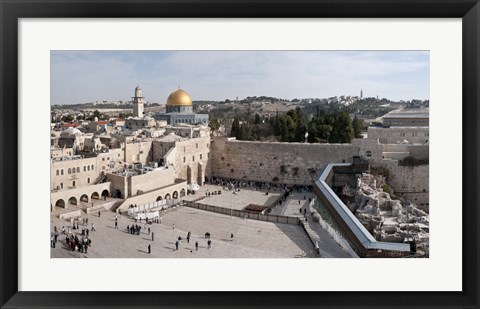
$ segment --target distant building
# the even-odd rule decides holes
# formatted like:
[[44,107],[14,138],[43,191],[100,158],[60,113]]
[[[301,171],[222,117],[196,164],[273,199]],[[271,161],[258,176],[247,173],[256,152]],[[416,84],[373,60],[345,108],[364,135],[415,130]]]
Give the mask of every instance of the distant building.
[[404,127],[408,126],[421,127],[429,127],[429,114],[428,110],[422,109],[418,110],[417,108],[412,110],[405,110],[398,112],[393,112],[388,114],[383,117],[383,124],[387,126],[399,126]]
[[170,94],[167,100],[166,107],[166,113],[158,113],[153,116],[157,120],[165,120],[170,125],[175,125],[180,123],[189,124],[207,124],[209,118],[208,114],[197,114],[193,112],[192,100],[189,94],[182,90],[178,89]]

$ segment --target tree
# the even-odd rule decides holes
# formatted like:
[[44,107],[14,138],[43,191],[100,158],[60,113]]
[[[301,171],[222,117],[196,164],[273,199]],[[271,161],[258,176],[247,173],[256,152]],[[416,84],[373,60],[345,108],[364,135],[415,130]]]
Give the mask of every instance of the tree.
[[72,115],[69,114],[64,116],[60,119],[65,122],[70,122],[74,119],[73,115]]
[[235,117],[231,128],[230,137],[237,137],[237,135],[240,129],[239,119],[236,117]]
[[361,135],[362,129],[362,125],[360,120],[356,115],[352,123],[354,133],[354,137],[356,138],[360,138],[363,136]]
[[256,124],[260,124],[262,121],[260,115],[257,113],[255,113],[255,119],[254,123]]
[[347,113],[342,111],[343,112],[335,112],[335,121],[333,126],[333,130],[330,136],[329,143],[350,143],[353,138],[353,132],[352,121],[350,117]]
[[217,131],[219,129],[220,125],[220,124],[217,118],[212,118],[211,120],[210,118],[209,125],[211,132]]

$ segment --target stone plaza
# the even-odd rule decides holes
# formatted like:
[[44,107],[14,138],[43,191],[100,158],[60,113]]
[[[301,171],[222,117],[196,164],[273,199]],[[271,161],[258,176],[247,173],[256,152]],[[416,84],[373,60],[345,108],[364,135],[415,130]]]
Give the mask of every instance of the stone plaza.
[[[91,230],[92,222],[96,230],[88,232],[92,243],[87,253],[66,250],[65,235],[59,236],[56,247],[51,249],[51,258],[67,258],[71,257],[84,258],[275,258],[316,257],[315,248],[304,228],[299,225],[259,221],[205,211],[183,206],[177,206],[162,212],[160,223],[137,222],[125,214],[121,215],[108,211],[83,214],[78,230],[72,230],[72,234],[79,233],[83,227]],[[251,203],[271,205],[277,201],[281,192],[272,192],[267,195],[262,191],[243,189],[235,194],[218,186],[208,185],[203,187],[194,195],[189,195],[186,200],[200,197],[207,192],[222,191],[222,194],[211,196],[202,200],[203,203],[235,209],[241,209]],[[272,212],[284,215],[301,217],[298,207],[304,207],[308,204],[307,195],[299,193],[288,198],[282,206],[276,206]],[[340,247],[325,233],[322,237],[321,249],[323,257],[349,257],[348,253]],[[71,226],[71,222],[52,216],[51,226],[59,228]],[[127,232],[127,226],[138,224],[142,227],[140,235],[134,235]],[[207,232],[211,234],[212,246],[209,250],[205,236]],[[82,218],[88,218],[88,225],[82,226]],[[177,251],[175,246],[178,237],[182,238]],[[186,237],[190,230],[191,237],[188,243]],[[199,245],[198,251],[194,249],[196,240]],[[118,221],[118,229],[115,229],[115,217]],[[312,221],[310,225],[317,225],[317,230],[322,228]],[[152,247],[148,255],[148,245]]]

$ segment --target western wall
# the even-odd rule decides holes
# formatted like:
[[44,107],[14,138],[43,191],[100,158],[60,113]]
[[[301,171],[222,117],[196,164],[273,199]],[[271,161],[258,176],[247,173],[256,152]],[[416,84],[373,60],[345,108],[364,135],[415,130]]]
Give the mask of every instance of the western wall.
[[329,163],[351,163],[354,156],[361,156],[367,159],[381,158],[381,146],[377,141],[367,140],[355,140],[350,144],[318,144],[238,141],[234,139],[217,139],[212,140],[211,149],[212,153],[211,168],[211,176],[215,177],[241,179],[266,182],[310,185],[316,175]]

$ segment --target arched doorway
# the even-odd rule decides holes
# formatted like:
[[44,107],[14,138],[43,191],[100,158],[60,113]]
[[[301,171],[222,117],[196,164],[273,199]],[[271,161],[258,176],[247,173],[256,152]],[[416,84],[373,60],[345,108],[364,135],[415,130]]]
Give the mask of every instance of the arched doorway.
[[180,197],[184,197],[185,195],[185,191],[186,193],[185,189],[181,189],[180,193]]
[[98,193],[97,192],[93,192],[91,196],[92,199],[99,199],[100,198]]
[[116,190],[115,192],[115,196],[114,197],[118,198],[122,198],[122,195],[120,190]]
[[168,192],[165,196],[165,198],[166,200],[171,199],[171,196]]
[[156,199],[156,201],[160,201],[164,199],[160,196],[159,195]]
[[60,207],[65,208],[65,204],[64,200],[60,199],[55,203],[55,207]]
[[178,197],[178,192],[176,191],[174,191],[172,197],[173,195],[173,199],[177,199]]
[[84,194],[80,197],[80,201],[88,203],[89,199],[87,195],[85,194]]
[[71,205],[77,205],[77,199],[75,197],[71,197],[68,201],[68,204]]
[[106,189],[104,190],[103,191],[101,195],[102,197],[106,197],[104,196],[108,197],[109,195],[108,189],[107,191]]

